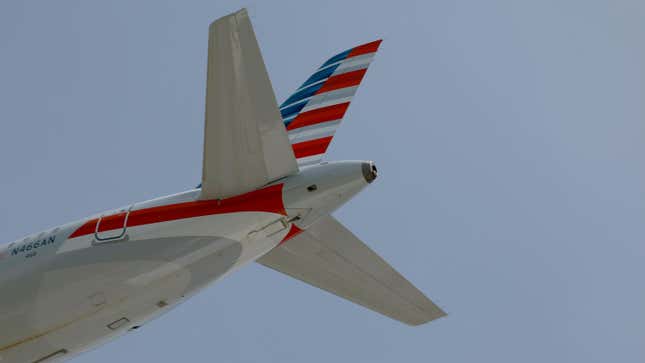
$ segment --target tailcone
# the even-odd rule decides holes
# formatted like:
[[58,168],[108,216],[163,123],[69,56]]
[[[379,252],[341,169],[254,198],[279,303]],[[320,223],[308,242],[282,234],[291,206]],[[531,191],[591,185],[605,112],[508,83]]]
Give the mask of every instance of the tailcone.
[[372,161],[339,161],[335,162],[324,163],[301,169],[299,173],[289,177],[284,181],[283,198],[285,208],[290,218],[299,218],[298,227],[305,228],[321,216],[327,215],[344,204],[377,178],[377,170]]
[[374,162],[369,161],[371,162],[363,162],[362,167],[362,173],[365,180],[368,184],[372,182],[376,179],[378,175],[378,171],[374,163]]

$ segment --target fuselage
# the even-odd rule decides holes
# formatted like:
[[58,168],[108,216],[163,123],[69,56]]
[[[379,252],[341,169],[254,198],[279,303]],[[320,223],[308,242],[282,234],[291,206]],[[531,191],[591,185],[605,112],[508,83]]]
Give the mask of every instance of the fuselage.
[[44,231],[0,247],[0,359],[2,363],[64,360],[101,342],[138,327],[147,321],[163,313],[204,287],[247,263],[253,261],[315,222],[317,218],[333,211],[365,187],[376,176],[372,163],[349,161],[316,165],[259,189],[242,195],[220,200],[202,200],[198,189],[137,203]]

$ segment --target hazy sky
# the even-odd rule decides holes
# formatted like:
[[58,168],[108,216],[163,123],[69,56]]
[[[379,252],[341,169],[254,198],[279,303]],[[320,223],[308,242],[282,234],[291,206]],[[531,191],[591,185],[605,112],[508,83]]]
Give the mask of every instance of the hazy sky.
[[137,331],[77,358],[76,362],[514,362],[642,362],[645,358],[645,175],[645,1],[623,1],[479,1],[362,2],[336,1],[248,2],[226,1],[38,1],[4,0],[0,2],[0,177],[0,241],[6,241],[103,210],[196,186],[200,178],[207,39],[209,22],[247,5],[279,101],[283,100],[327,57],[355,45],[381,38],[385,39],[330,148],[327,159],[373,159],[378,164],[380,179],[338,212],[336,216],[449,313],[448,317],[421,327],[408,327],[252,263],[167,314]]

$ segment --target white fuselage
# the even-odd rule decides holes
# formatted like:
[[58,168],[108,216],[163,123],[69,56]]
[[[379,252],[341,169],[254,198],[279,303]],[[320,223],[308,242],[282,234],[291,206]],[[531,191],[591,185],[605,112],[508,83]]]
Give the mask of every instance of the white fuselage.
[[64,360],[97,344],[134,328],[163,313],[210,283],[265,254],[286,239],[305,229],[319,217],[336,209],[367,185],[365,173],[367,163],[350,161],[316,165],[302,170],[297,174],[275,182],[259,190],[223,200],[201,200],[198,189],[139,203],[55,228],[0,247],[0,363]]

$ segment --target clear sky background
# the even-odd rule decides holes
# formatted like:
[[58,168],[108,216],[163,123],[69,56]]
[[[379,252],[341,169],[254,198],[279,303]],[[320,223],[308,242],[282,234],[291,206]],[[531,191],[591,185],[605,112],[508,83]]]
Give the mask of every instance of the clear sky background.
[[187,189],[200,182],[208,24],[213,20],[247,5],[279,101],[283,100],[327,57],[358,44],[381,38],[385,39],[328,152],[327,159],[373,159],[379,165],[380,178],[336,215],[450,314],[444,319],[416,328],[405,326],[253,263],[211,287],[163,317],[130,334],[77,358],[76,362],[580,362],[642,362],[645,358],[645,175],[645,3],[641,1],[499,1],[459,0],[404,2],[294,1],[290,2],[184,1],[41,1],[4,0],[0,2],[0,177],[0,240],[7,241],[106,209]]

